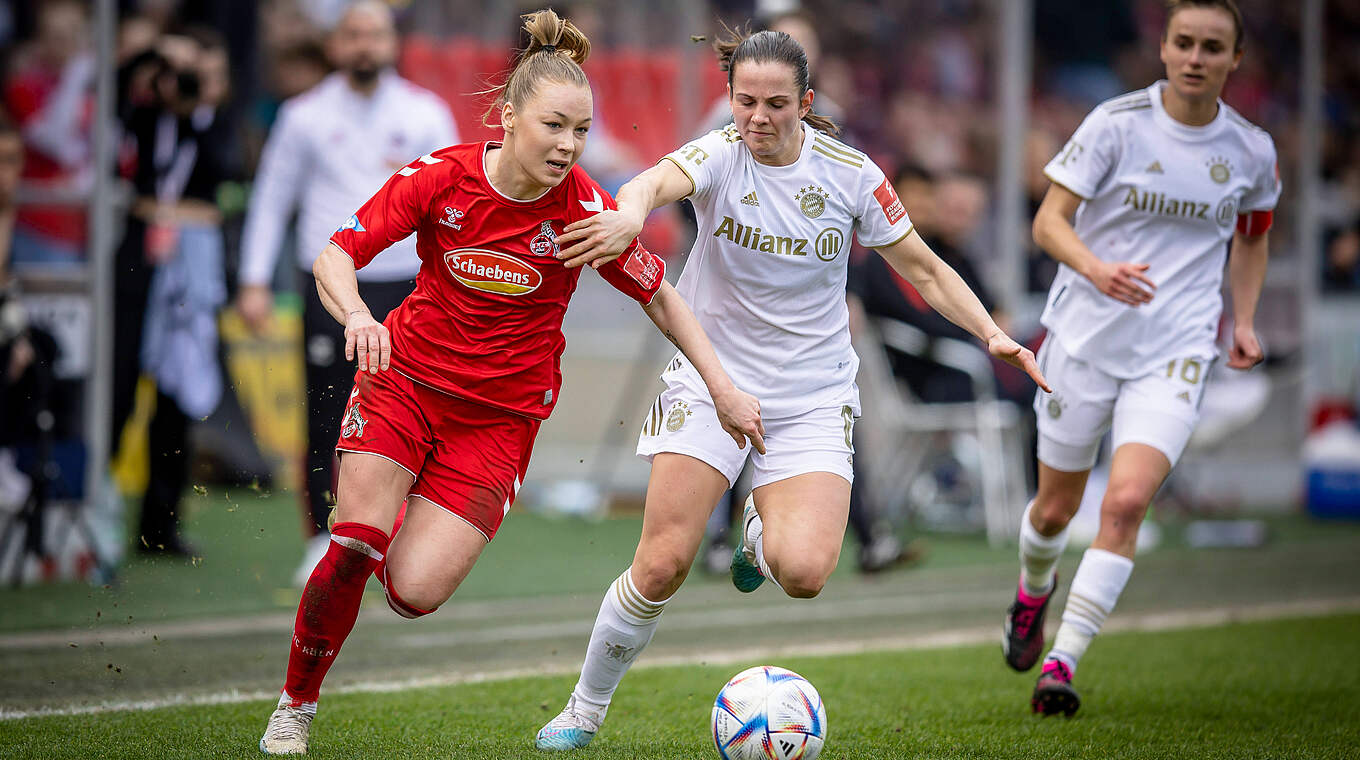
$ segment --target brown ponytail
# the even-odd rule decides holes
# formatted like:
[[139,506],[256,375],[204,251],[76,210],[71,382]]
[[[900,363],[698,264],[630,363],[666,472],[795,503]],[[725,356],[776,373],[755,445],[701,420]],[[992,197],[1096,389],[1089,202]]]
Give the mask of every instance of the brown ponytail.
[[[718,36],[713,45],[718,57],[720,69],[727,72],[729,88],[732,84],[736,64],[743,62],[771,62],[787,64],[792,70],[799,99],[809,91],[809,74],[807,56],[802,46],[787,33],[767,30],[752,34],[746,29],[734,30],[723,24],[723,33]],[[827,117],[811,111],[801,119],[815,129],[835,135],[840,133],[840,127]]]
[[553,10],[546,9],[522,15],[523,22],[522,29],[530,38],[526,48],[520,52],[512,69],[506,74],[504,83],[481,93],[495,95],[494,100],[482,117],[485,126],[499,126],[499,111],[507,102],[519,109],[536,93],[539,85],[546,80],[589,87],[589,82],[581,67],[589,57],[591,45],[587,37],[568,20],[560,18]]

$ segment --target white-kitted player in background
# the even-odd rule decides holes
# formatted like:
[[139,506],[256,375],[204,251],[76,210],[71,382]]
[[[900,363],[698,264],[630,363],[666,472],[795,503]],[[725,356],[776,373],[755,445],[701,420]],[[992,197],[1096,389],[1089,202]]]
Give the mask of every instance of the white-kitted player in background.
[[1183,451],[1197,421],[1205,379],[1216,358],[1225,252],[1232,300],[1232,342],[1227,367],[1245,371],[1264,359],[1253,323],[1267,267],[1267,234],[1280,190],[1273,140],[1218,99],[1226,79],[1242,57],[1243,22],[1234,0],[1170,0],[1160,49],[1167,79],[1104,103],[1091,112],[1045,171],[1053,183],[1034,218],[1034,240],[1061,263],[1041,320],[1050,332],[1039,354],[1040,366],[1056,390],[1037,394],[1039,491],[1023,517],[1020,532],[1021,573],[1016,598],[1007,613],[1003,646],[1006,662],[1018,671],[1032,668],[1042,652],[1044,614],[1055,585],[1055,569],[1104,433],[1112,428],[1113,463],[1102,503],[1099,533],[1075,572],[1056,640],[1045,661],[1030,704],[1036,713],[1073,715],[1081,702],[1071,683],[1079,659],[1115,605],[1131,574],[1138,530],[1152,498]]

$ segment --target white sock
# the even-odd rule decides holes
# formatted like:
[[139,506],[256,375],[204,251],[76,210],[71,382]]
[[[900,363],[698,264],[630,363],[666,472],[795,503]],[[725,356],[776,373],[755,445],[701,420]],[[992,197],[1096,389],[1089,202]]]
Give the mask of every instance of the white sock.
[[755,542],[757,566],[768,581],[783,590],[770,568],[763,552],[763,530],[756,538]]
[[307,702],[298,700],[287,694],[287,691],[281,691],[281,695],[276,707],[280,708],[285,707],[291,707],[302,712],[315,716],[317,712],[318,702]]
[[1100,549],[1088,549],[1084,554],[1070,588],[1060,627],[1052,649],[1046,659],[1058,659],[1074,673],[1078,662],[1116,604],[1129,579],[1134,562],[1126,557]]
[[1042,597],[1051,592],[1056,568],[1059,560],[1067,544],[1069,532],[1066,527],[1057,535],[1050,537],[1043,536],[1033,527],[1030,517],[1034,502],[1030,502],[1023,515],[1020,529],[1019,554],[1021,565],[1020,582],[1026,594],[1035,597]]
[[659,617],[669,599],[658,602],[647,600],[637,589],[632,579],[630,567],[611,584],[602,603],[593,629],[579,680],[573,691],[577,704],[598,721],[602,721],[615,691],[631,664],[650,641],[659,623]]

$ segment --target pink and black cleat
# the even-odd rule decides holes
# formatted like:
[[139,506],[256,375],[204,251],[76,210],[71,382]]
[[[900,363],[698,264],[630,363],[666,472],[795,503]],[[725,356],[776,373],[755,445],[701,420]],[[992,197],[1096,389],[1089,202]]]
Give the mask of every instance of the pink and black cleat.
[[1038,679],[1031,701],[1032,712],[1046,716],[1062,713],[1069,718],[1076,713],[1080,705],[1080,697],[1071,684],[1072,678],[1071,670],[1059,660],[1049,660],[1044,663],[1042,672]]
[[1002,644],[1005,661],[1013,669],[1020,672],[1029,671],[1038,661],[1044,647],[1044,636],[1043,632],[1046,610],[1058,581],[1055,574],[1052,588],[1049,593],[1041,597],[1030,596],[1018,585],[1015,599],[1009,607],[1004,623]]

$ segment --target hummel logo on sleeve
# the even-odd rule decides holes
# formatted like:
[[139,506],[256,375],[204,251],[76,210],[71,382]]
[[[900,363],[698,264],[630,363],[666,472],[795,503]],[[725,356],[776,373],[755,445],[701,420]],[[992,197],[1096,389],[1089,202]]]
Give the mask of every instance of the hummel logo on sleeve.
[[593,190],[594,196],[592,201],[579,200],[579,202],[586,211],[595,212],[601,212],[603,209],[603,201],[598,191],[599,190]]

